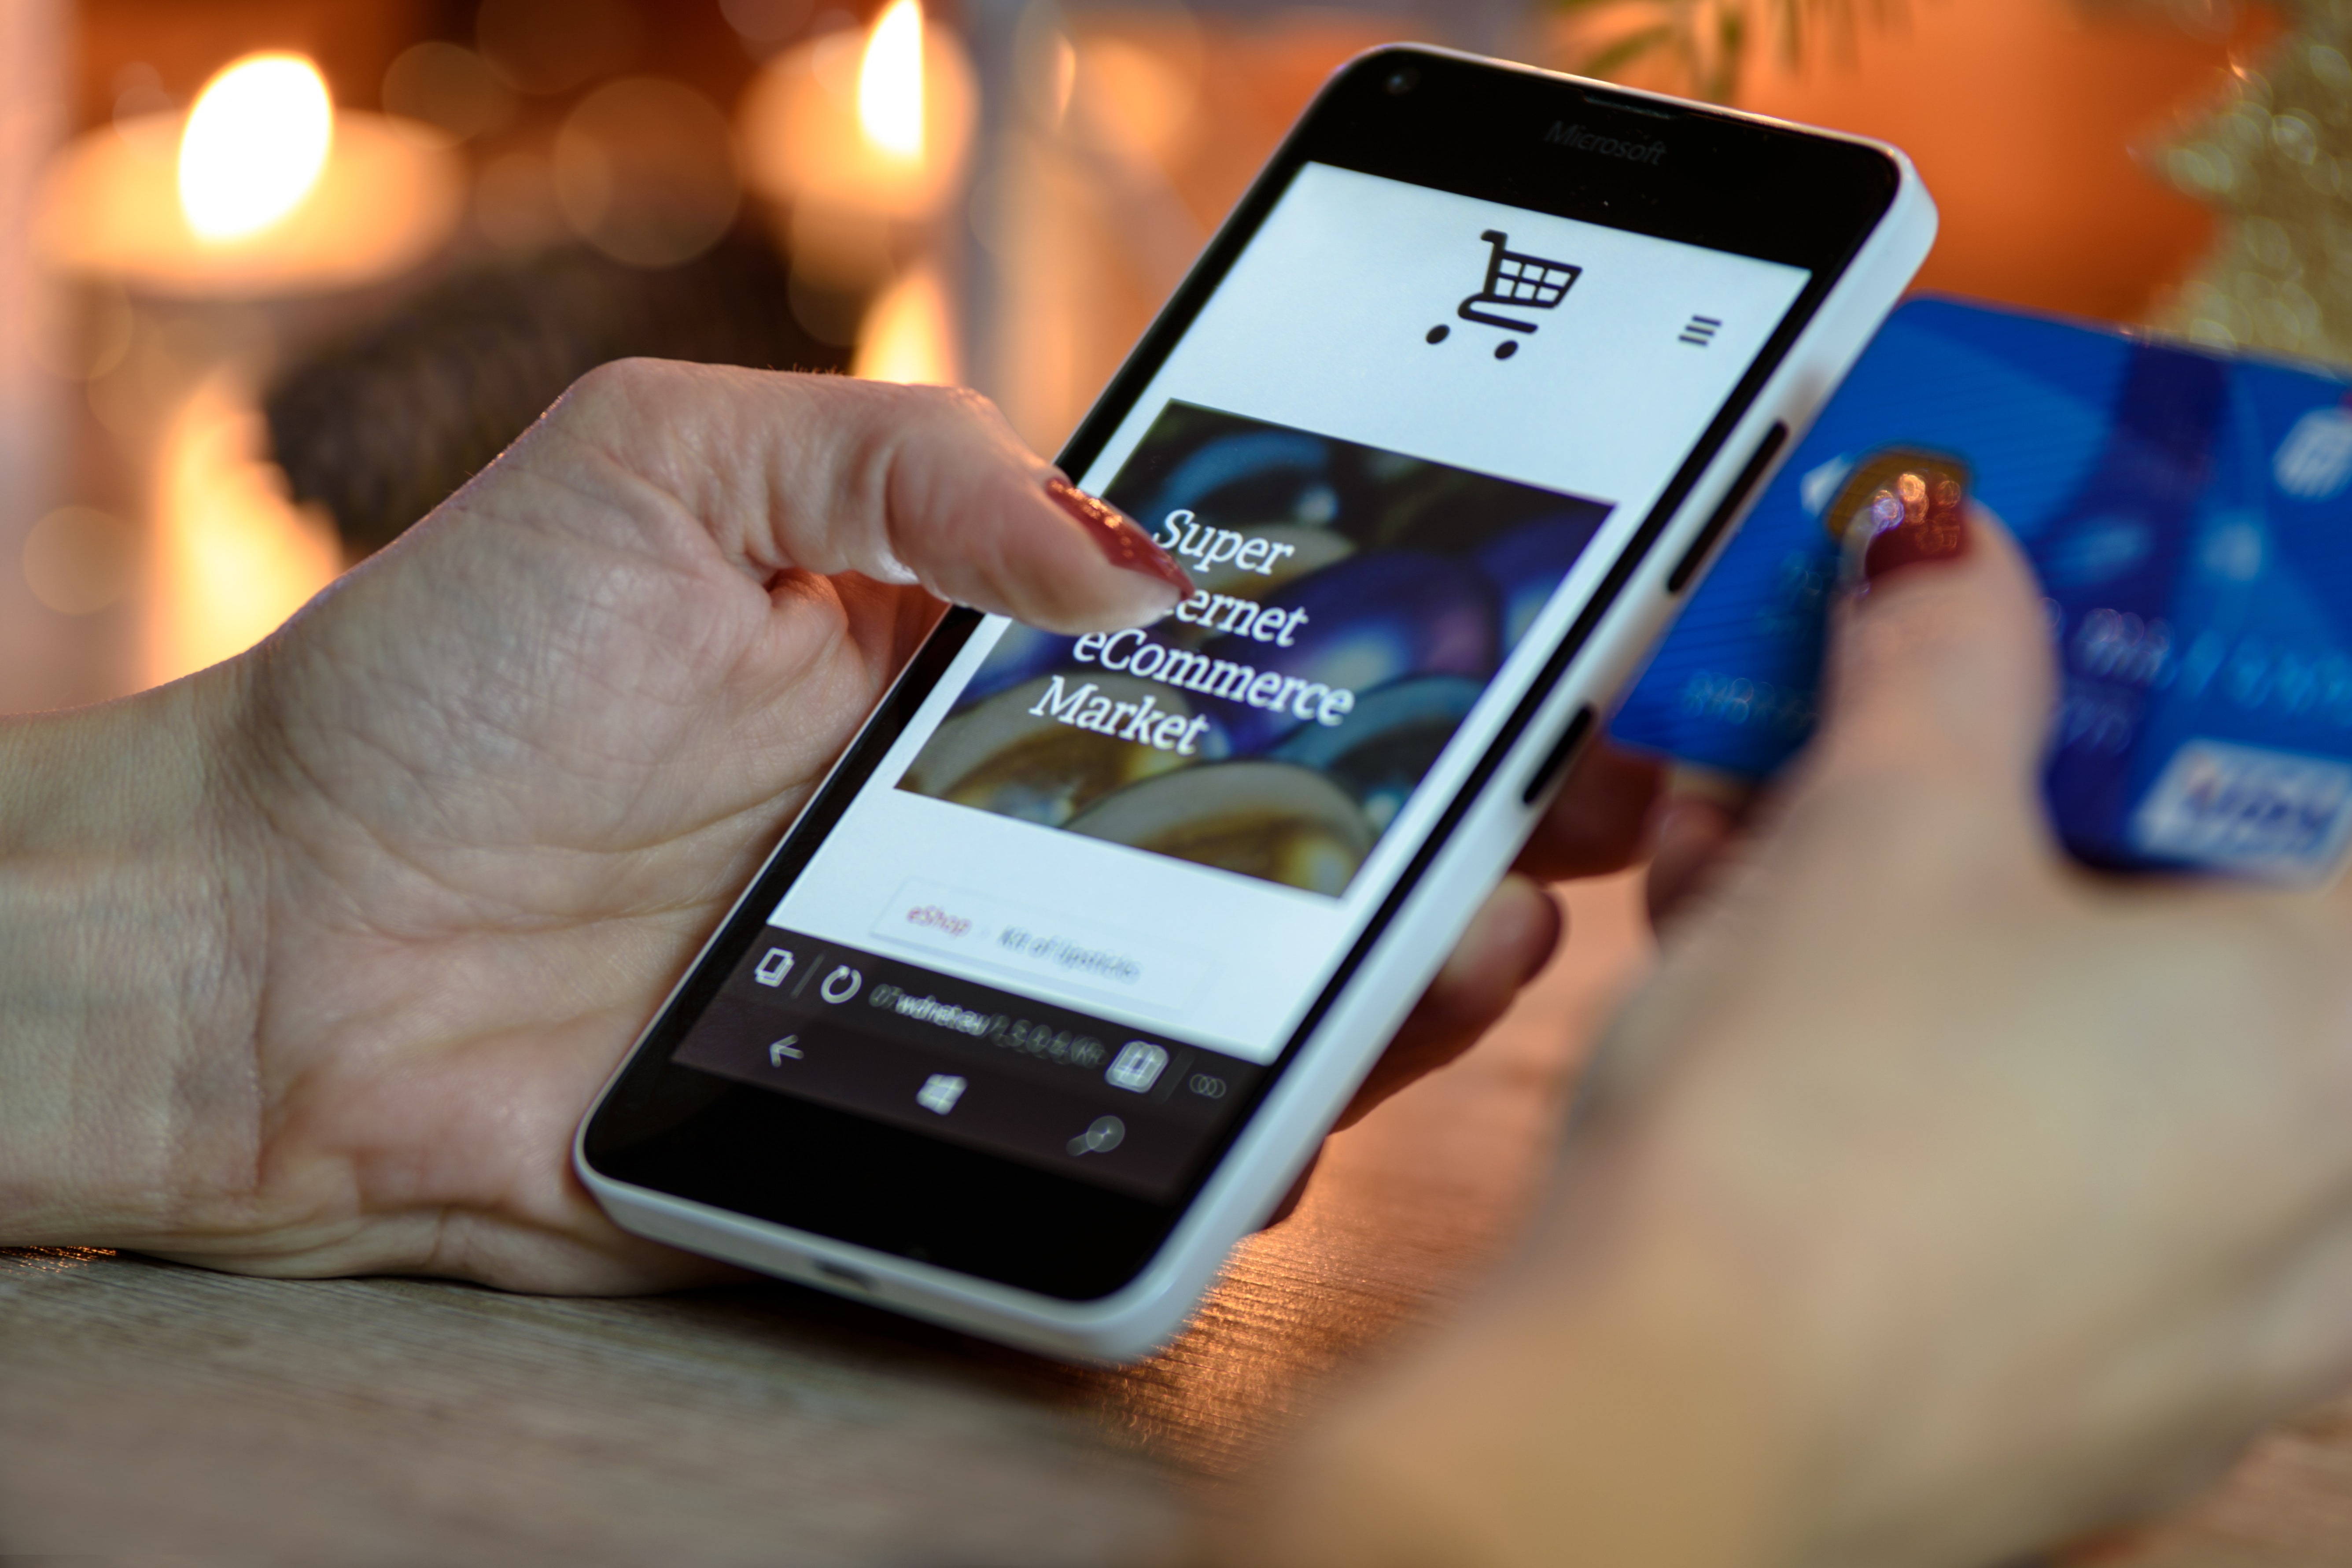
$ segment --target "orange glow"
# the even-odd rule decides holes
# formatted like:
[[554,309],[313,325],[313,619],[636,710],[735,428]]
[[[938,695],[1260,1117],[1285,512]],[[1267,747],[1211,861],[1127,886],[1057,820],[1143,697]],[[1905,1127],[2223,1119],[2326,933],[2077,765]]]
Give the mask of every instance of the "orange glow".
[[[198,214],[209,211],[226,226],[232,206],[254,195],[233,188],[245,171],[236,138],[205,132],[194,116],[163,113],[130,117],[82,136],[58,154],[45,173],[33,223],[36,247],[45,263],[60,272],[113,279],[162,295],[245,298],[347,288],[395,275],[423,260],[448,238],[462,214],[466,181],[448,138],[433,127],[373,113],[337,112],[323,148],[323,165],[277,216],[242,232],[199,230]],[[221,207],[202,193],[184,207],[183,189],[212,190],[215,169],[223,169]],[[262,208],[257,197],[237,210],[247,222]],[[268,188],[285,200],[291,176]]]
[[[1793,71],[1769,47],[1754,51],[1741,108],[1893,141],[1913,157],[1944,216],[1938,244],[1916,284],[2038,309],[2130,321],[2143,321],[2212,243],[2210,214],[2151,173],[2146,159],[2209,99],[2231,58],[2256,58],[2279,24],[2269,7],[2240,6],[2231,35],[2202,34],[2166,19],[2159,5],[2078,7],[2034,0],[1969,0],[1914,6],[1904,27],[1864,26],[1850,59],[1830,51]],[[1921,82],[1965,84],[1965,91],[1920,91]]]
[[879,219],[921,219],[939,210],[957,191],[976,118],[977,90],[971,65],[950,29],[926,26],[915,0],[898,0],[863,38],[854,32],[837,33],[777,56],[753,82],[743,99],[737,127],[747,183],[761,193],[802,210],[813,206]]
[[228,658],[258,642],[341,572],[341,550],[328,523],[289,500],[280,471],[266,460],[267,432],[248,388],[227,372],[205,381],[167,426],[161,444],[152,578],[155,595],[143,685],[161,684]]
[[1077,73],[1077,58],[1076,47],[1066,36],[1057,32],[1051,38],[1051,107],[1048,121],[1050,129],[1058,131],[1066,121],[1076,85]]
[[1139,40],[1106,34],[1090,39],[1075,51],[1071,77],[1075,101],[1086,133],[1110,150],[1137,163],[1160,167],[1186,152],[1199,100],[1198,51],[1169,47],[1164,39]]
[[36,522],[25,538],[21,556],[23,575],[35,598],[50,610],[64,615],[88,615],[107,608],[122,596],[134,574],[137,554],[135,537],[121,521],[88,506],[69,506],[55,510]]
[[909,273],[882,295],[870,309],[861,331],[851,374],[863,378],[908,384],[952,384],[957,379],[952,350],[952,328],[944,289],[936,271],[925,267]]
[[310,195],[326,166],[333,138],[333,108],[324,81],[311,60],[295,54],[258,54],[237,60],[215,76],[197,97],[181,136],[177,167],[178,198],[190,229],[201,239],[216,242],[241,239],[282,220]]
[[894,0],[875,21],[863,51],[857,81],[856,108],[859,129],[866,140],[889,157],[919,162],[925,151],[924,21],[919,0]]

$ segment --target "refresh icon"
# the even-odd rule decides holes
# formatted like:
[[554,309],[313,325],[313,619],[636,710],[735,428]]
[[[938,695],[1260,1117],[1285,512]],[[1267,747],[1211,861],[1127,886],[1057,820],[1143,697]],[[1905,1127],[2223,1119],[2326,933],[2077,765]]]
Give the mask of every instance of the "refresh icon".
[[820,984],[820,995],[824,1002],[836,1005],[849,1001],[856,994],[862,986],[863,977],[860,971],[844,964],[832,971]]

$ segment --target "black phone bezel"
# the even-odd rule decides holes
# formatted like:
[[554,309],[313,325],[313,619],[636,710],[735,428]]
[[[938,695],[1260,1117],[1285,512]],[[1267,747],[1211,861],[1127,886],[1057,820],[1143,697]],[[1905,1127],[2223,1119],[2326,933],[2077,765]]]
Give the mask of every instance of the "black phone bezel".
[[1263,171],[1065,447],[1059,461],[1067,473],[1087,471],[1305,163],[1318,163],[1806,268],[1812,279],[1717,416],[1251,1098],[1202,1158],[1181,1199],[1161,1205],[764,1089],[672,1065],[671,1055],[955,656],[982,617],[952,609],[771,858],[753,890],[657,1019],[584,1129],[581,1147],[590,1167],[604,1177],[1066,1300],[1097,1300],[1125,1286],[1145,1268],[1507,756],[1560,675],[1623,588],[1900,191],[1899,168],[1878,149],[1533,70],[1405,47],[1362,56],[1332,79]]

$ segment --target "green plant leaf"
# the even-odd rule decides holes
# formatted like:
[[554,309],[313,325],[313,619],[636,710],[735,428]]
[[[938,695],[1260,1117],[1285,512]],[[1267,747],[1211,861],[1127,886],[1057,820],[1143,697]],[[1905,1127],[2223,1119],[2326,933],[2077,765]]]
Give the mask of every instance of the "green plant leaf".
[[1864,18],[1876,25],[1898,23],[1907,13],[1908,0],[1547,0],[1551,8],[1566,15],[1631,9],[1654,19],[1612,39],[1580,65],[1595,76],[1619,70],[1662,50],[1676,58],[1693,89],[1717,100],[1727,100],[1737,89],[1749,48],[1759,38],[1772,38],[1790,68],[1801,65],[1808,52],[1826,38],[1850,46]]
[[1579,73],[1598,78],[1605,78],[1675,40],[1681,31],[1671,23],[1652,26],[1616,39],[1591,56],[1578,63]]

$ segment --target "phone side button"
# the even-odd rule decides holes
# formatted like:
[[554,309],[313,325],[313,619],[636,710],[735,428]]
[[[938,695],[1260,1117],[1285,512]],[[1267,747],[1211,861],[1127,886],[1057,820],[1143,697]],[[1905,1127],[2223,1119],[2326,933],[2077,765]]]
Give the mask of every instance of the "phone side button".
[[819,1260],[814,1263],[816,1272],[837,1286],[845,1287],[870,1294],[876,1292],[877,1285],[873,1277],[862,1271],[845,1267],[827,1260]]
[[1588,705],[1580,709],[1550,752],[1531,777],[1523,795],[1523,804],[1532,806],[1549,790],[1577,752],[1596,724],[1596,714],[1593,708]]
[[1752,458],[1669,577],[1666,593],[1676,596],[1686,589],[1790,437],[1788,426],[1778,422],[1769,431]]

